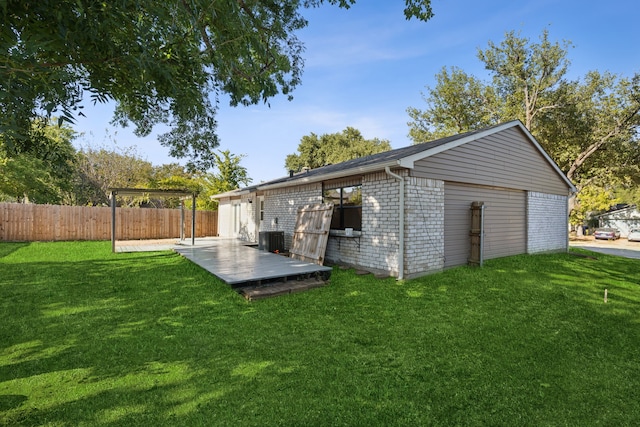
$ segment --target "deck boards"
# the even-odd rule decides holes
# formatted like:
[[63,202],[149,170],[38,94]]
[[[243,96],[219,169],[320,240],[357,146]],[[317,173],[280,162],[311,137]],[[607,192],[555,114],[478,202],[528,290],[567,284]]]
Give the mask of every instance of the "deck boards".
[[197,242],[195,246],[175,246],[174,250],[183,256],[232,286],[237,286],[249,283],[258,284],[267,281],[284,280],[306,276],[329,276],[332,268],[297,260],[249,247],[235,239],[222,239],[218,238]]

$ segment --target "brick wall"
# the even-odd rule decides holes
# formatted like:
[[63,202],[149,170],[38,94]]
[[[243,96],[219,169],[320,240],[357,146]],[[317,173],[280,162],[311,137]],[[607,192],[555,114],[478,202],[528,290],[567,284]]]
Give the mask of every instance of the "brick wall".
[[291,246],[296,220],[298,207],[309,204],[316,204],[322,202],[322,183],[315,183],[306,185],[269,190],[265,192],[264,220],[262,221],[260,231],[284,231],[285,241],[285,248],[288,250]]
[[406,177],[405,182],[405,277],[409,278],[444,269],[444,181],[413,177]]
[[325,258],[330,261],[377,270],[387,271],[396,276],[398,272],[398,249],[399,245],[398,232],[398,194],[399,182],[385,173],[377,173],[364,176],[362,180],[362,230],[359,238],[330,237]]
[[[370,269],[386,271],[397,277],[399,270],[399,181],[383,172],[364,176],[362,180],[363,205],[362,212],[362,231],[359,238],[330,237],[326,255],[326,260]],[[406,171],[400,171],[405,180],[405,277],[414,277],[428,272],[442,270],[444,262],[444,182],[436,180],[408,177]]]
[[[363,204],[362,209],[362,232],[354,231],[354,237],[330,235],[325,256],[327,261],[360,267],[366,269],[387,271],[394,276],[398,276],[399,226],[399,181],[383,172],[365,175],[362,179]],[[405,277],[414,277],[430,272],[443,270],[444,261],[444,183],[438,180],[409,177],[407,171],[399,171],[405,180]],[[322,185],[318,183],[288,188],[269,190],[265,193],[265,217],[260,231],[284,231],[286,248],[290,248],[298,207],[307,204],[322,202]]]
[[568,201],[566,196],[554,195],[535,192],[527,192],[527,253],[534,253],[552,251],[563,251],[567,250],[568,242]]

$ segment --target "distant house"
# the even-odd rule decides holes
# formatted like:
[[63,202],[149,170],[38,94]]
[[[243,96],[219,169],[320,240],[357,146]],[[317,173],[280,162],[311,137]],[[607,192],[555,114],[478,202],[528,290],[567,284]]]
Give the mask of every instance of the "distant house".
[[597,216],[600,228],[614,228],[619,230],[621,237],[627,237],[630,230],[636,228],[640,228],[640,213],[635,205],[630,206],[626,206]]
[[318,168],[215,196],[219,201],[219,235],[256,242],[259,231],[284,231],[286,247],[290,246],[298,206],[322,202],[333,202],[335,206],[329,241],[325,257],[329,261],[371,270],[381,270],[399,278],[409,278],[467,263],[470,254],[471,202],[484,202],[484,259],[527,253],[568,250],[568,197],[576,189],[519,120],[496,126]]

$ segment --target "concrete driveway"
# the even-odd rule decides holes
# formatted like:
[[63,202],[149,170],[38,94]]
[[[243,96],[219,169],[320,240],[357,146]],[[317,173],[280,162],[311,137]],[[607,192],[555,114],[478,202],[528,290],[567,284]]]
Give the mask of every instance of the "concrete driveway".
[[621,238],[615,241],[597,240],[589,236],[590,237],[585,237],[580,240],[570,240],[570,247],[578,247],[600,253],[619,256],[629,258],[640,259],[640,242],[630,242],[625,238]]

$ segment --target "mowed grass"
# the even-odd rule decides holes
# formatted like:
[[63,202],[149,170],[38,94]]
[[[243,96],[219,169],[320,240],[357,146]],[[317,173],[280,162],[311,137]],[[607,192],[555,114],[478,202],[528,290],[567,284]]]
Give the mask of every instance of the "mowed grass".
[[[63,243],[0,244],[0,424],[60,426],[201,426],[452,425],[637,425],[640,415],[640,261],[600,255],[593,259],[567,254],[520,256],[486,262],[482,270],[464,267],[401,283],[334,269],[330,286],[302,293],[249,303],[215,277],[171,252],[111,254],[109,242],[67,242]],[[602,301],[608,288],[608,303]]]

